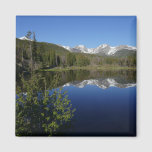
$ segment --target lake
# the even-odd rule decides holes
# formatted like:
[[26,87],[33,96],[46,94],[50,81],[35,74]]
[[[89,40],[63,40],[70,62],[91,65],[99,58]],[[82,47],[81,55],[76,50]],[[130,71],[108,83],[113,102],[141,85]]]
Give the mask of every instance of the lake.
[[62,87],[63,91],[67,91],[68,99],[72,100],[71,101],[72,107],[76,109],[72,118],[69,122],[63,125],[58,129],[54,135],[59,136],[136,136],[136,71],[132,70],[103,71],[96,71],[90,70],[92,71],[82,70],[73,70],[75,71],[53,72],[40,72],[42,77],[45,77],[47,81],[46,85],[49,85],[56,74],[60,75],[60,79],[58,85],[55,89]]

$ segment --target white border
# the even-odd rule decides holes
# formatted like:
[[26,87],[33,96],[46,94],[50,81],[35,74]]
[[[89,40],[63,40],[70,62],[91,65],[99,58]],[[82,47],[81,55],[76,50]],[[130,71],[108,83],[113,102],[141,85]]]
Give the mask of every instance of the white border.
[[[151,16],[152,12],[151,5],[151,0],[140,1],[138,0],[128,0],[124,1],[120,0],[91,0],[93,1],[85,0],[45,0],[41,1],[27,0],[23,1],[19,0],[2,0],[0,6],[0,34],[1,32],[0,40],[1,44],[0,47],[1,51],[0,58],[0,67],[1,71],[0,84],[1,99],[0,106],[0,136],[1,142],[0,151],[13,151],[18,152],[37,151],[35,152],[44,151],[70,151],[74,152],[85,151],[103,151],[109,152],[114,151],[121,152],[136,151],[141,152],[146,151],[152,151],[151,140],[152,130],[152,123],[151,119],[152,113],[151,87],[152,81],[152,69],[151,71],[152,53],[151,46],[152,42],[151,38],[152,34],[152,25]],[[138,71],[138,100],[137,102],[138,106],[137,114],[138,112],[137,131],[137,137],[94,137],[90,138],[82,137],[81,138],[77,137],[69,138],[71,137],[61,138],[54,137],[52,138],[21,138],[15,137],[15,89],[15,34],[15,19],[16,15],[137,15],[138,23]]]

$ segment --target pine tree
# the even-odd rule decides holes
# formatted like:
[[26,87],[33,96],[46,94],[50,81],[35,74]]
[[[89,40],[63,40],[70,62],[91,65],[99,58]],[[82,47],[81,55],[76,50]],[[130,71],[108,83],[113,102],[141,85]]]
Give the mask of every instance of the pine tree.
[[54,50],[50,50],[49,57],[49,63],[50,67],[55,67],[56,65],[56,55]]
[[35,32],[33,32],[33,44],[32,51],[33,59],[34,61],[38,61],[37,47],[36,39]]
[[[32,48],[31,41],[29,41],[29,47],[30,53],[31,67],[31,74],[33,69],[33,65],[32,52]],[[31,35],[32,35],[31,31],[28,31],[26,37],[29,39],[31,39]]]

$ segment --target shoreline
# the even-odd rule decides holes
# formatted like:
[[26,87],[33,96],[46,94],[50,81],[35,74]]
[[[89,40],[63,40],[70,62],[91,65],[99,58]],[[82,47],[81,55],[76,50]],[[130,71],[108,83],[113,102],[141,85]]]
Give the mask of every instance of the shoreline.
[[42,69],[38,71],[48,71],[59,72],[73,70],[99,70],[103,71],[114,70],[136,70],[136,67],[126,67],[112,66],[84,66],[80,67],[74,66],[70,66],[72,67],[64,67],[66,68],[61,67],[57,67],[50,69]]

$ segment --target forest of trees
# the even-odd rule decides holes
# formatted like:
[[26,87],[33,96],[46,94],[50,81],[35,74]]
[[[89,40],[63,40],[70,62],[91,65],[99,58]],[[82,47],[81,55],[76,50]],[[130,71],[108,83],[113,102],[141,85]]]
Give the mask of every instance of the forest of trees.
[[36,36],[34,32],[33,33],[29,31],[26,36],[29,39],[33,39],[30,41],[26,40],[22,40],[16,39],[16,63],[17,71],[32,71],[34,70],[58,67],[83,66],[88,66],[88,65],[92,66],[97,65],[104,66],[108,65],[119,66],[135,67],[136,65],[136,56],[130,56],[120,57],[110,56],[112,57],[107,56],[103,56],[95,55],[80,53],[72,53],[62,47],[61,46],[49,43],[39,42],[36,41]]

